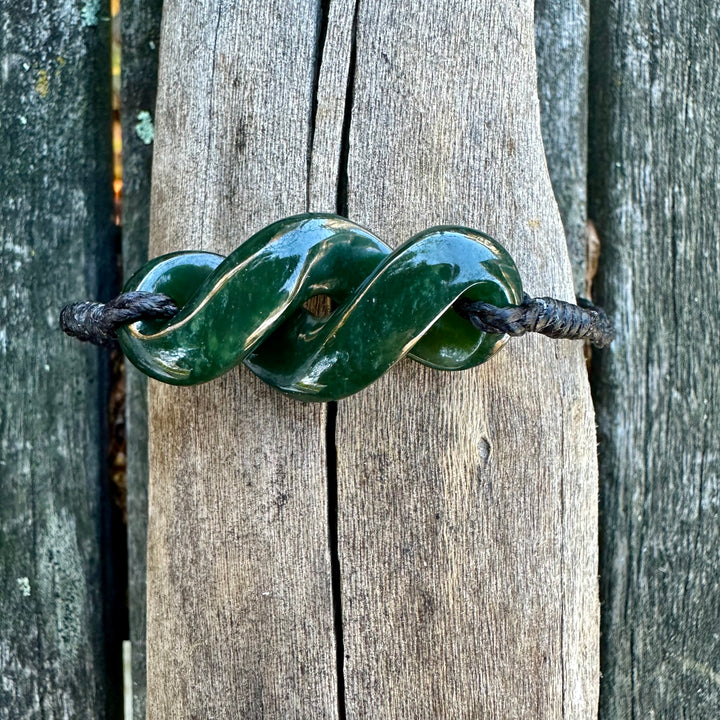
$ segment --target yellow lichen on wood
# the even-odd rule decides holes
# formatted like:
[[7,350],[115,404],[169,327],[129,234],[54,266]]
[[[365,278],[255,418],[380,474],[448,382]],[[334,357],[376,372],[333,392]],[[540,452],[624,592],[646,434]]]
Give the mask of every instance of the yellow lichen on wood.
[[38,72],[37,79],[35,85],[35,90],[41,97],[45,98],[49,91],[49,79],[47,71],[43,69]]

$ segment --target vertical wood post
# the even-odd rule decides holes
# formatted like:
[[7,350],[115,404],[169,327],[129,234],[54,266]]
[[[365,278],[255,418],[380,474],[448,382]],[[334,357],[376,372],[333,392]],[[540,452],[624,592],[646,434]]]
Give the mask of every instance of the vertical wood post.
[[565,231],[576,294],[587,298],[586,278],[587,272],[587,156],[589,29],[589,0],[535,0],[535,31],[542,133],[550,177]]
[[[148,717],[239,716],[249,717],[496,717],[588,718],[597,701],[596,477],[593,417],[580,346],[524,337],[477,371],[448,375],[403,361],[374,387],[331,408],[327,439],[324,406],[301,406],[264,388],[244,369],[192,391],[150,384],[151,471],[148,582]],[[152,254],[188,247],[227,252],[269,221],[304,209],[345,212],[395,245],[429,225],[450,222],[472,225],[497,237],[515,255],[529,293],[573,297],[565,243],[545,164],[539,126],[531,0],[507,4],[416,1],[404,6],[346,0],[295,4],[234,2],[193,7],[169,0],[164,12],[153,185]]]
[[[122,80],[121,93],[122,152],[123,166],[122,241],[124,277],[128,278],[147,260],[150,216],[150,185],[157,76],[162,0],[123,0],[121,10]],[[132,644],[133,717],[137,720],[144,720],[146,713],[146,590],[148,443],[147,430],[147,378],[126,361],[125,366],[126,388],[127,496],[128,581],[129,638]]]
[[718,573],[720,514],[720,387],[716,376],[720,361],[720,246],[720,124],[720,101],[715,82],[720,54],[720,6],[696,0],[656,4],[629,1],[604,0],[593,5],[592,52],[590,212],[598,227],[602,248],[597,297],[614,316],[619,334],[610,352],[598,354],[593,371],[600,433],[602,534],[603,658],[602,718],[653,717],[717,718],[720,702],[720,577]]
[[0,8],[0,336],[0,688],[0,718],[95,718],[118,717],[120,646],[111,564],[106,557],[109,503],[106,467],[107,355],[62,336],[56,317],[63,304],[88,297],[109,297],[113,272],[109,10],[105,2],[92,4],[63,0],[50,4],[5,1]]

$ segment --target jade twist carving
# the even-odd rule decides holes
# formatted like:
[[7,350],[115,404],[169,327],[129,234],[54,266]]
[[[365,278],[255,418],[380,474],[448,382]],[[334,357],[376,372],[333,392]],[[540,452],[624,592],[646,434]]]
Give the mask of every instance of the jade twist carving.
[[[123,352],[141,371],[163,382],[182,386],[210,381],[242,362],[271,386],[304,402],[342,399],[368,386],[405,355],[426,365],[443,370],[461,370],[483,363],[504,345],[509,336],[482,331],[451,307],[460,299],[485,302],[500,308],[523,302],[522,283],[512,258],[495,240],[475,230],[452,226],[434,227],[418,234],[394,251],[366,229],[346,219],[331,214],[305,214],[280,220],[259,231],[226,258],[207,252],[175,252],[150,261],[127,282],[123,292],[161,293],[173,299],[180,310],[170,319],[137,321],[116,330]],[[316,295],[328,295],[334,302],[332,312],[323,318],[312,314],[303,305]]]

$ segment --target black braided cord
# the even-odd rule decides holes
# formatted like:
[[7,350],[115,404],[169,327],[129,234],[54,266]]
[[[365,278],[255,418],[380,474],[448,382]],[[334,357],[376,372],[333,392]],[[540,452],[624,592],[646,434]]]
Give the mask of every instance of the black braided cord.
[[489,333],[519,336],[529,332],[536,332],[555,339],[587,340],[596,347],[601,348],[608,347],[614,338],[614,329],[612,323],[603,310],[584,299],[578,298],[578,305],[548,297],[532,298],[526,294],[521,304],[501,307],[478,301],[458,300],[453,307],[462,316],[466,318],[479,330]]
[[68,305],[63,308],[60,315],[60,327],[67,335],[102,346],[111,345],[116,336],[117,329],[124,325],[138,321],[173,317],[179,309],[174,301],[167,295],[136,291],[121,294],[107,303],[103,303],[86,301]]
[[[525,294],[522,304],[501,307],[478,301],[459,299],[452,308],[482,332],[519,336],[529,332],[536,332],[555,339],[587,340],[600,349],[609,346],[614,337],[613,325],[603,310],[584,299],[578,299],[578,305],[548,297],[532,298]],[[67,335],[102,346],[111,345],[119,327],[138,321],[173,317],[179,310],[173,299],[165,295],[136,291],[122,294],[107,303],[83,302],[67,305],[60,313],[60,327]]]

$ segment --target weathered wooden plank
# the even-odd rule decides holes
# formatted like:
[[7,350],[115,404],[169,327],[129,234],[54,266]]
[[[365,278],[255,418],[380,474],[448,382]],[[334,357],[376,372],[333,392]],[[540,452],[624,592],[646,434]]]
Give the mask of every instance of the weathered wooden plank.
[[[566,4],[545,0],[535,0],[535,23],[543,136],[550,173],[565,228],[578,294],[584,291],[585,260],[584,231],[585,224],[587,59],[587,3]],[[140,131],[141,112],[154,116],[155,65],[161,2],[123,4],[123,151],[125,166],[123,249],[126,276],[139,266],[147,254],[147,230],[149,219],[149,173],[152,144]],[[146,478],[147,474],[145,381],[130,365],[127,374],[128,508],[130,633],[133,644],[133,678],[136,718],[144,717],[145,629]],[[317,171],[311,174],[310,209],[336,211],[336,186],[353,14],[346,3],[335,1],[330,6],[331,17],[325,47],[330,58],[342,51],[344,58],[326,64],[318,94],[321,113],[314,128],[313,159]]]
[[0,651],[0,718],[89,718],[118,717],[120,641],[115,629],[123,625],[114,615],[111,564],[105,555],[109,504],[106,468],[107,356],[62,336],[56,320],[62,304],[86,297],[108,297],[113,269],[108,7],[103,3],[61,2],[54,3],[4,2],[0,8],[0,281]]
[[[189,390],[150,384],[150,465],[148,585],[148,717],[337,717],[333,615],[328,544],[324,406],[302,406],[266,388],[244,368],[218,381]],[[319,2],[207,2],[199,6],[171,0],[164,4],[152,197],[151,254],[193,246],[227,253],[265,223],[306,209],[316,43],[320,16]]]
[[601,353],[594,364],[595,392],[600,433],[602,538],[601,557],[603,620],[601,717],[606,718],[716,718],[720,704],[720,578],[718,574],[720,471],[720,389],[718,382],[720,323],[716,310],[720,302],[720,172],[718,168],[720,103],[715,80],[720,60],[720,5],[693,0],[656,4],[624,0],[595,2],[591,32],[590,216],[597,222],[602,248],[597,298],[614,316],[619,334],[609,353]]
[[[150,188],[159,42],[162,0],[123,0],[121,12],[122,62],[121,113],[123,157],[122,243],[124,276],[129,277],[147,260],[150,214]],[[145,720],[146,669],[145,655],[146,617],[147,487],[149,469],[147,451],[147,378],[126,362],[126,401],[128,588],[129,629],[132,651],[133,715],[136,720]]]
[[157,88],[157,72],[162,0],[123,0],[121,11],[122,57],[121,116],[123,131],[123,265],[126,274],[133,272],[145,262],[147,257],[150,215],[150,177],[153,146],[153,121]]
[[[444,375],[406,361],[364,394],[339,403],[337,421],[338,532],[342,590],[345,699],[348,717],[484,717],[588,718],[596,711],[598,672],[597,529],[595,439],[587,379],[579,346],[525,337],[477,371]],[[540,132],[534,51],[532,2],[416,2],[398,5],[370,1],[359,4],[347,155],[347,206],[350,216],[396,244],[429,225],[446,222],[477,226],[498,238],[515,256],[530,293],[553,293],[570,298],[572,291],[565,241],[547,173]]]
[[550,176],[566,235],[576,295],[587,297],[586,281],[587,267],[586,255],[587,233],[587,136],[589,0],[535,0],[535,31],[542,135]]
[[[450,708],[461,716],[486,710],[490,716],[517,716],[530,708],[545,717],[585,717],[594,705],[597,678],[596,647],[594,440],[588,396],[579,349],[535,339],[521,342],[479,373],[441,377],[416,367],[400,367],[380,388],[339,405],[338,476],[348,715],[397,716]],[[428,222],[464,220],[511,238],[531,290],[571,294],[563,237],[542,159],[532,43],[532,8],[526,3],[508,12],[484,6],[458,11],[476,43],[468,47],[451,26],[459,8],[384,15],[374,3],[359,8],[357,60],[352,69],[354,101],[346,159],[338,149],[340,96],[326,77],[344,79],[353,48],[330,55],[347,37],[353,5],[332,3],[319,83],[315,135],[326,159],[308,158],[319,184],[308,186],[308,198],[322,210],[330,200],[333,157],[341,157],[339,195],[355,218],[371,223],[395,242]],[[296,444],[313,426],[313,412],[266,393],[242,370],[242,385],[233,377],[190,392],[152,386],[149,660],[149,708],[158,715],[227,712],[335,715],[334,686],[316,695],[314,706],[301,697],[292,668],[298,653],[321,648],[314,680],[332,684],[327,642],[331,629],[317,604],[308,617],[320,619],[287,654],[287,635],[297,618],[260,616],[255,603],[235,609],[252,598],[262,568],[236,547],[241,521],[253,530],[242,535],[274,572],[283,567],[289,589],[299,594],[303,572],[328,600],[329,568],[314,539],[324,519],[309,510],[301,529],[283,512],[293,538],[305,534],[317,572],[308,576],[293,553],[285,561],[267,556],[276,534],[262,521],[272,507],[267,488],[278,464],[294,479],[296,459],[286,457],[285,431]],[[293,68],[282,66],[283,43],[270,63],[262,40],[263,14],[247,11],[254,23],[233,35],[214,7],[207,14],[166,15],[167,77],[161,69],[161,96],[157,153],[166,141],[166,167],[154,175],[157,251],[183,246],[228,248],[237,226],[257,226],[277,216],[278,181],[301,153],[287,149],[304,116],[293,103],[312,94],[312,73],[295,78],[295,93],[281,93],[309,53],[297,23],[273,22],[293,51]],[[312,470],[322,437],[303,445],[306,484],[325,507]],[[253,409],[252,421],[243,420],[244,453],[237,452],[236,427],[225,419],[230,406]],[[221,542],[230,548],[219,569],[205,561]],[[425,388],[441,395],[437,407],[419,407]],[[552,400],[539,396],[549,374],[557,373]],[[260,475],[255,493],[244,490],[248,469]],[[285,138],[282,155],[257,142]],[[236,187],[241,169],[253,180],[241,194]],[[277,448],[253,434],[264,423]],[[288,680],[292,683],[281,703],[275,689]],[[291,412],[302,425],[279,429]],[[531,478],[535,485],[514,487],[517,476]],[[242,44],[245,34],[258,38],[251,51]],[[255,153],[244,150],[248,137],[256,140]],[[461,57],[480,66],[462,71]],[[552,439],[539,445],[538,426]],[[413,477],[414,487],[400,487],[402,477]],[[299,165],[288,177],[305,177]],[[516,428],[536,428],[531,438]],[[265,647],[279,645],[271,658]],[[390,407],[378,401],[384,391]]]

